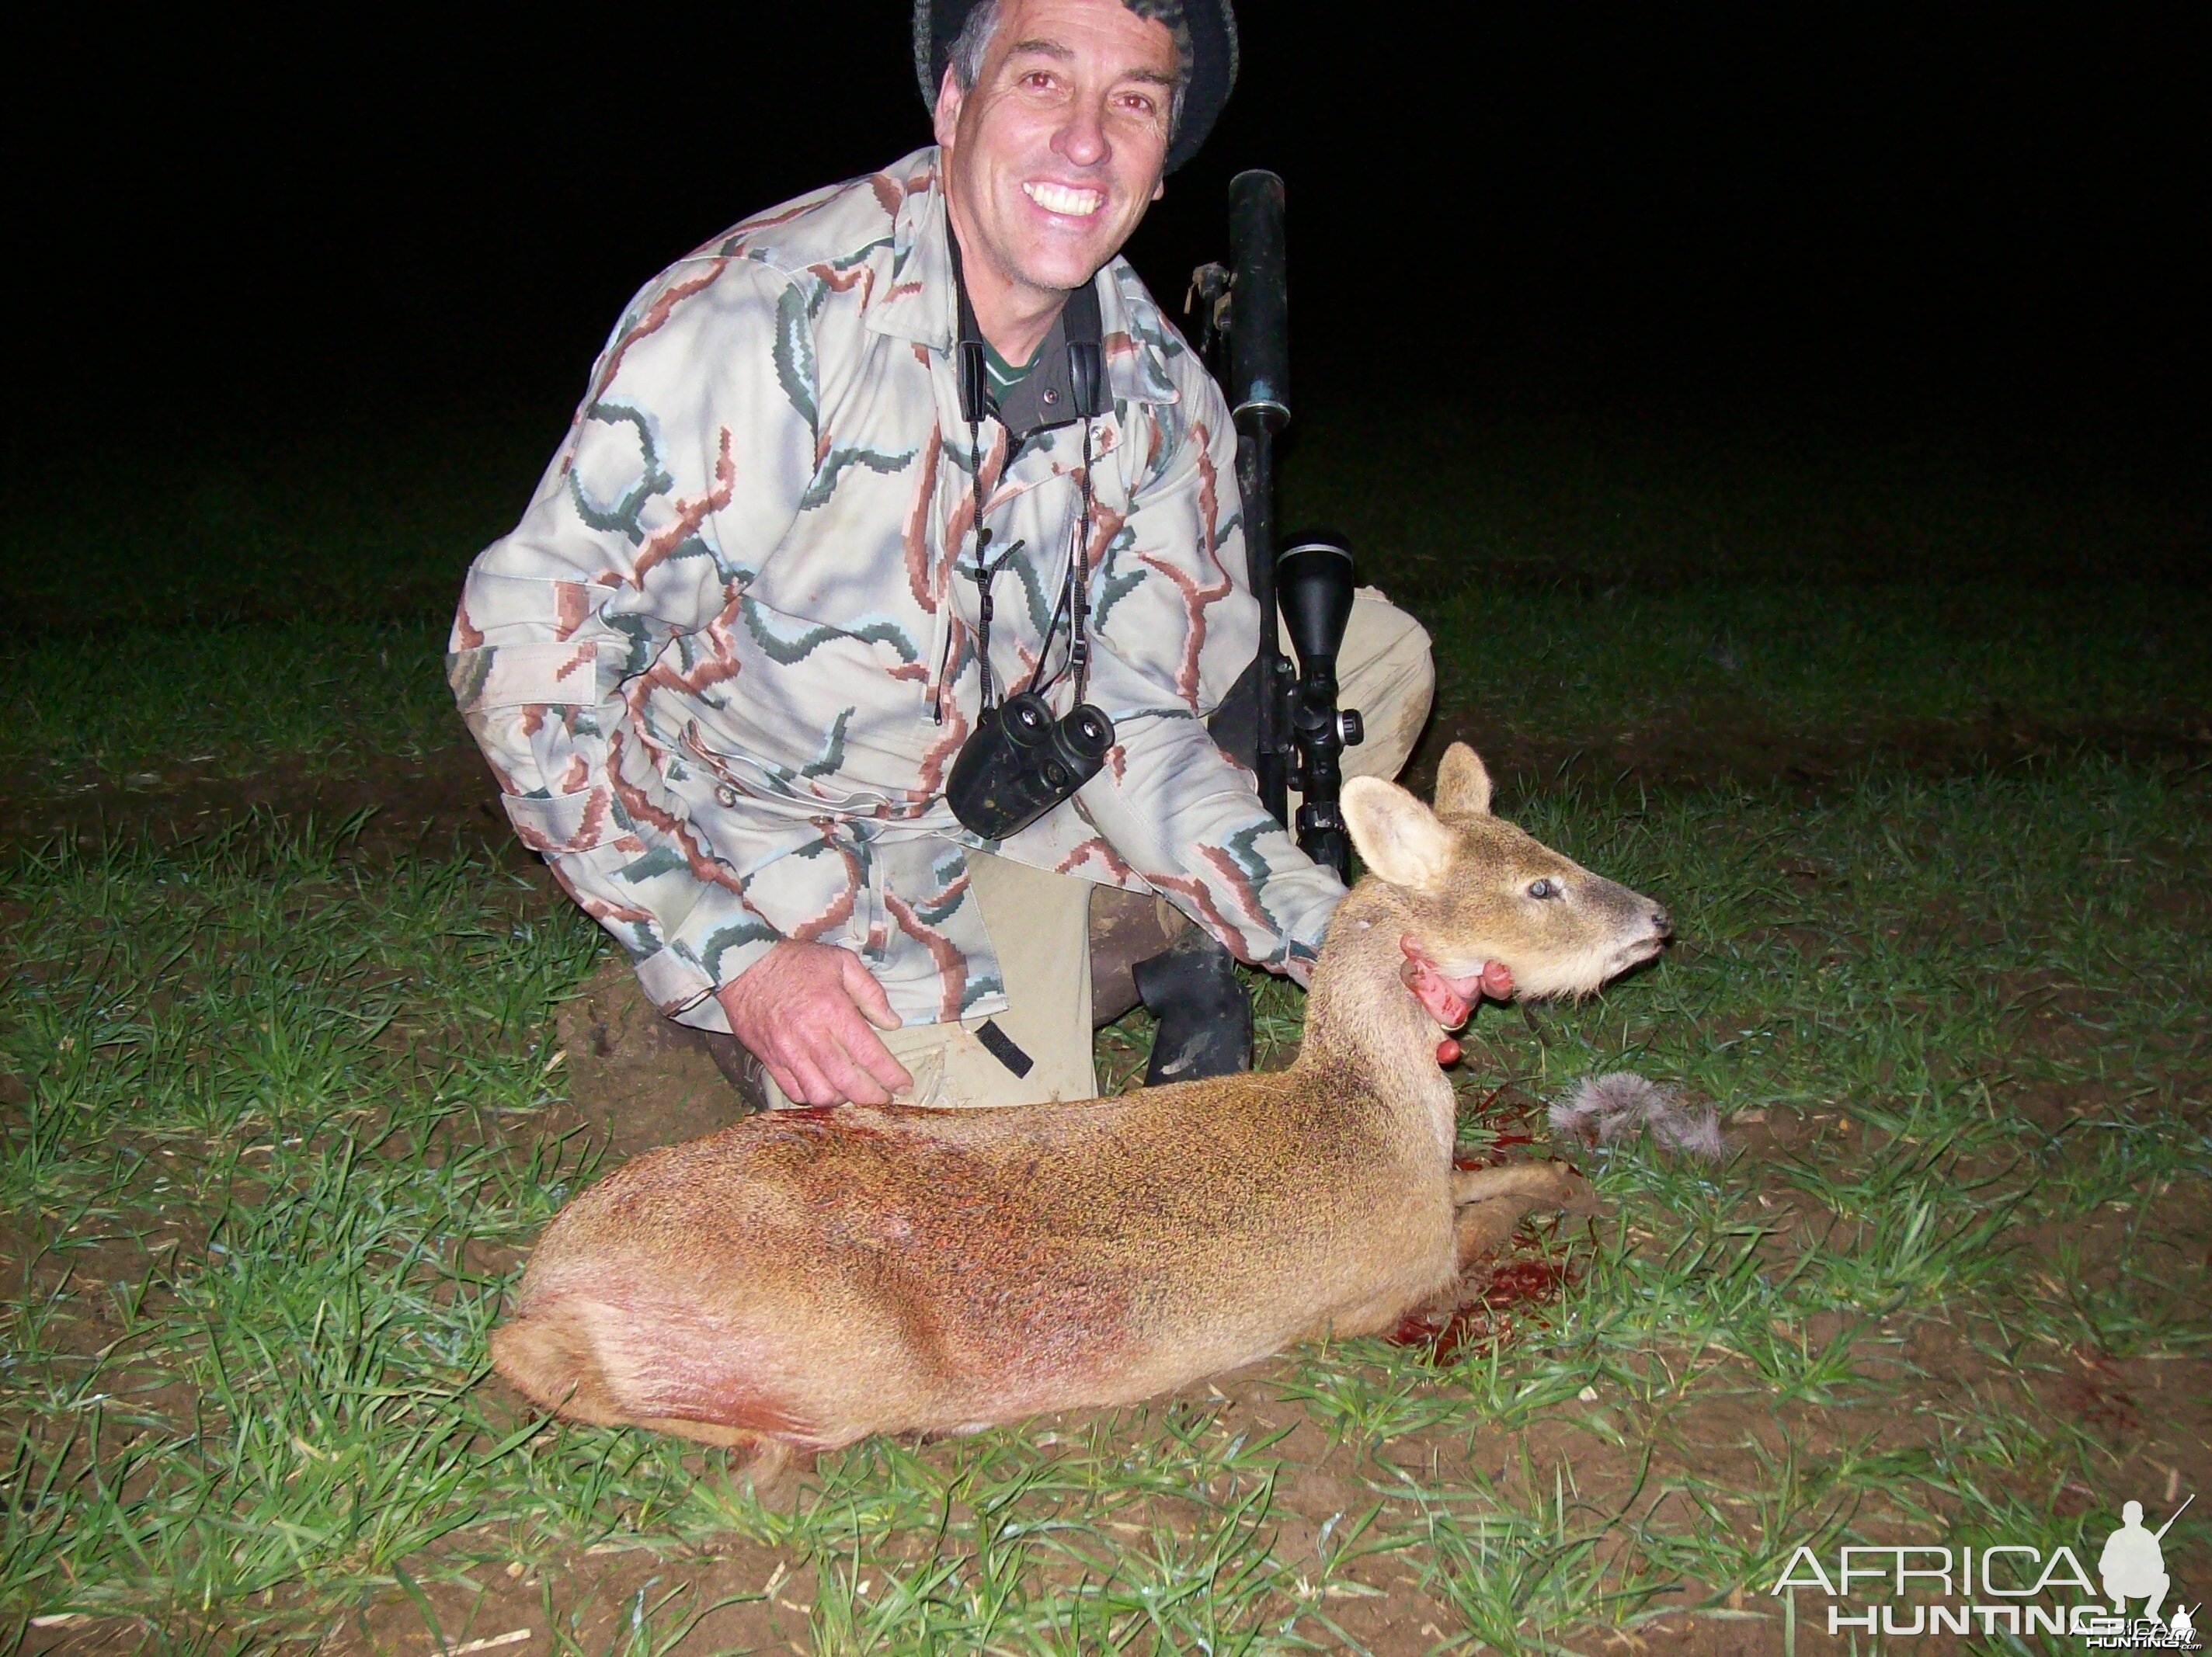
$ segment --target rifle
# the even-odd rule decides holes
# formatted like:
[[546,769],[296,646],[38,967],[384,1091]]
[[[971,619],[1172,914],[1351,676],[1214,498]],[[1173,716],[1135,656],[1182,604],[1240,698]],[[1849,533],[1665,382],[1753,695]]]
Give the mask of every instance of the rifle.
[[[1301,790],[1297,838],[1307,854],[1349,881],[1350,847],[1339,806],[1340,750],[1364,737],[1358,713],[1336,708],[1335,662],[1352,603],[1352,555],[1338,537],[1297,536],[1279,556],[1274,523],[1273,440],[1290,418],[1283,181],[1270,171],[1238,173],[1230,185],[1231,268],[1211,264],[1196,270],[1185,310],[1198,309],[1199,350],[1218,379],[1225,336],[1228,392],[1239,438],[1237,461],[1250,588],[1261,609],[1258,652],[1208,724],[1217,743],[1253,768],[1261,798],[1277,820],[1289,827],[1288,788]],[[1251,1002],[1227,950],[1195,928],[1165,952],[1136,964],[1132,975],[1143,1002],[1159,1018],[1146,1085],[1219,1075],[1249,1068],[1252,1041]],[[1278,603],[1301,663],[1295,673],[1282,652]]]
[[2167,1532],[2195,1499],[2193,1491],[2184,1502],[2157,1532],[2154,1533],[2154,1539],[2161,1541]]
[[[1194,274],[1190,309],[1200,302],[1200,349],[1218,365],[1220,341],[1227,339],[1226,386],[1239,436],[1237,463],[1249,586],[1261,610],[1260,643],[1252,669],[1250,761],[1262,803],[1287,828],[1289,788],[1302,792],[1296,829],[1301,848],[1349,880],[1350,847],[1339,807],[1341,750],[1364,738],[1358,713],[1338,708],[1335,663],[1352,605],[1354,562],[1341,537],[1319,532],[1292,536],[1278,554],[1273,500],[1273,440],[1290,419],[1285,193],[1281,178],[1263,169],[1237,173],[1230,185],[1231,266],[1206,265]],[[1278,622],[1279,606],[1299,660],[1295,673],[1283,652]]]

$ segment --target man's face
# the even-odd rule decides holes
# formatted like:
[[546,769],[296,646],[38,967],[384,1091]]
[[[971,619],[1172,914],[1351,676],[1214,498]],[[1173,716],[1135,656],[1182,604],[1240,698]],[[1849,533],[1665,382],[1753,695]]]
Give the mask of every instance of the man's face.
[[1080,286],[1119,251],[1160,190],[1178,54],[1166,25],[1135,15],[1118,0],[1007,0],[974,88],[962,94],[947,71],[934,124],[944,152],[950,207],[974,282],[981,262],[1003,282],[1038,299]]

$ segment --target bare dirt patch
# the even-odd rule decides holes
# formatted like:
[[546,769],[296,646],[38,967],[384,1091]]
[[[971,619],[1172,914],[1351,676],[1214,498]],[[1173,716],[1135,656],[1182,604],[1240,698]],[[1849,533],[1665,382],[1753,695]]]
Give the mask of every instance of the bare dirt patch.
[[501,808],[496,782],[473,747],[458,745],[433,750],[421,759],[368,756],[307,771],[280,767],[244,776],[216,774],[182,761],[154,771],[118,777],[95,774],[75,783],[13,787],[0,793],[0,853],[65,841],[89,849],[119,840],[144,836],[161,845],[205,835],[258,813],[295,824],[309,819],[332,828],[360,813],[368,813],[362,837],[362,848],[392,855],[447,850],[457,835],[488,845],[518,864],[538,862],[517,841]]
[[647,999],[627,960],[617,955],[602,962],[558,1013],[556,1029],[568,1076],[568,1109],[619,1161],[659,1145],[700,1137],[736,1122],[747,1108],[720,1071],[696,1034],[665,1017]]

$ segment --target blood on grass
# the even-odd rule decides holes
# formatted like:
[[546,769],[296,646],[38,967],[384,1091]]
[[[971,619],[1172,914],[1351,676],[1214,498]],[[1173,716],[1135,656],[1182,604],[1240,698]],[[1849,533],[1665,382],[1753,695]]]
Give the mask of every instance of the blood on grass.
[[1450,1363],[1462,1349],[1472,1344],[1495,1345],[1509,1338],[1519,1325],[1515,1312],[1559,1302],[1576,1279],[1567,1263],[1532,1256],[1518,1256],[1498,1263],[1478,1289],[1464,1282],[1455,1302],[1435,1302],[1407,1314],[1386,1338],[1393,1346],[1426,1347],[1427,1361],[1439,1367]]
[[1502,1166],[1508,1158],[1501,1153],[1511,1148],[1535,1144],[1533,1136],[1516,1133],[1502,1133],[1495,1136],[1484,1145],[1461,1147],[1451,1165],[1456,1171],[1474,1171]]

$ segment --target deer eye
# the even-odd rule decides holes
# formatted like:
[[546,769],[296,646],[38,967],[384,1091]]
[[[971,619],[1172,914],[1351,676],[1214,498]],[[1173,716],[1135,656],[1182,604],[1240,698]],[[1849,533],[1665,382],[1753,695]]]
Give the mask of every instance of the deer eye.
[[1558,884],[1548,877],[1539,877],[1527,888],[1528,896],[1536,900],[1547,900],[1557,897],[1561,894]]

